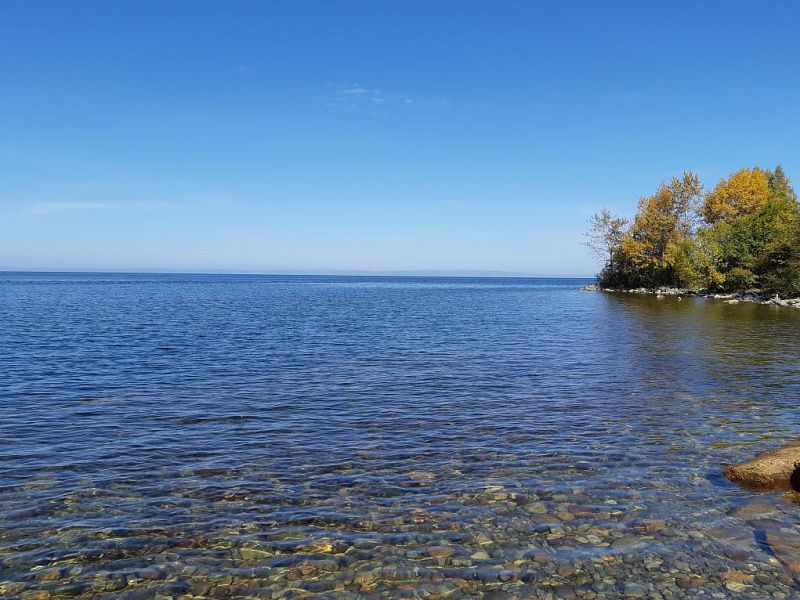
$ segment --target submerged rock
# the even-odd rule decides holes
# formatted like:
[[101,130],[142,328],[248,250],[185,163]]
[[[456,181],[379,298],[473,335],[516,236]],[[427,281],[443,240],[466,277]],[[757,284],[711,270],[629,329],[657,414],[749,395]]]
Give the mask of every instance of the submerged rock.
[[759,456],[746,462],[731,466],[726,469],[724,474],[729,480],[749,487],[761,489],[789,490],[791,489],[800,490],[800,443],[787,445]]
[[645,519],[643,518],[632,521],[630,525],[632,529],[634,529],[642,533],[649,534],[657,533],[666,528],[666,522],[658,519]]
[[433,546],[428,549],[428,553],[431,557],[439,559],[440,558],[448,558],[454,555],[454,549],[450,547],[446,546]]

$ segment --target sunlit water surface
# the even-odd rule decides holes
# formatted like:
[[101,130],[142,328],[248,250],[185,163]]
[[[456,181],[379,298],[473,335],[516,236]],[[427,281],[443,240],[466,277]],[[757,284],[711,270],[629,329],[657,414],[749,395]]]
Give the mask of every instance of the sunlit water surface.
[[800,573],[800,507],[793,496],[743,490],[720,477],[724,466],[800,436],[800,310],[713,301],[580,292],[581,280],[131,275],[0,274],[0,595],[11,598],[86,597],[433,598],[800,597],[795,577]]

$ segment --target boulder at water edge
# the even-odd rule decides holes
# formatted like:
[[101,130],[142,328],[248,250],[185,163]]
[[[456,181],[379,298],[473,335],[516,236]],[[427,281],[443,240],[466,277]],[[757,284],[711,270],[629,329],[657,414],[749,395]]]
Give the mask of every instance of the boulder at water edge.
[[729,480],[752,488],[782,490],[800,489],[800,442],[783,446],[775,450],[765,453],[745,462],[728,467],[724,474]]

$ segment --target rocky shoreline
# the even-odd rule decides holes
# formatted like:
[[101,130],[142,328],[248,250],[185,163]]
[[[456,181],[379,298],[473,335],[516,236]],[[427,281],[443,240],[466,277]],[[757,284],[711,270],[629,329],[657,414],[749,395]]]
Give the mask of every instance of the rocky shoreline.
[[800,308],[800,298],[781,298],[777,295],[755,290],[726,293],[711,293],[704,290],[694,290],[682,288],[661,287],[657,288],[634,288],[630,289],[604,288],[596,284],[590,284],[580,288],[584,291],[598,291],[614,293],[649,294],[664,297],[701,297],[721,300],[729,304],[737,304],[741,302],[747,302],[796,308]]

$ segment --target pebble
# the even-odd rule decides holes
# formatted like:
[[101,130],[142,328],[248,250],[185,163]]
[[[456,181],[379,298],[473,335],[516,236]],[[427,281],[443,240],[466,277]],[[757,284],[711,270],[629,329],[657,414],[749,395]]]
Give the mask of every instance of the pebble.
[[633,582],[628,582],[624,584],[623,592],[626,597],[633,598],[645,598],[649,593],[649,589],[643,585]]
[[51,596],[50,592],[42,590],[38,590],[36,591],[31,591],[23,592],[20,596],[21,600],[50,600]]
[[666,524],[663,520],[651,519],[637,519],[630,524],[632,528],[643,533],[649,534],[656,533],[666,528]]
[[507,592],[501,589],[491,589],[483,594],[483,600],[508,600],[513,597]]
[[[171,539],[165,530],[144,534],[137,531],[71,532],[63,539],[79,550],[71,555],[54,545],[56,554],[46,561],[35,556],[3,555],[0,569],[21,581],[0,581],[0,596],[28,600],[49,600],[53,597],[114,597],[120,600],[217,599],[240,597],[271,598],[330,597],[373,600],[383,597],[517,598],[597,600],[616,597],[673,600],[683,598],[797,598],[792,569],[800,570],[800,518],[784,499],[768,497],[737,507],[724,504],[708,511],[706,479],[689,474],[686,479],[697,489],[696,513],[668,522],[659,517],[668,513],[661,504],[674,488],[644,484],[642,490],[617,489],[599,492],[588,483],[580,499],[569,486],[571,493],[551,493],[545,484],[531,490],[508,485],[440,500],[411,509],[395,498],[391,486],[380,492],[381,508],[369,511],[352,489],[345,495],[353,506],[338,506],[308,527],[301,519],[290,528],[250,513],[216,530],[201,520],[194,526],[188,524],[194,513],[187,507],[185,530]],[[317,494],[338,494],[337,490],[319,491],[303,482],[299,488],[315,503]],[[604,472],[602,464],[593,461],[591,477]],[[753,540],[763,538],[774,552],[769,554]],[[212,492],[206,492],[215,511],[221,503]],[[286,514],[305,515],[305,508],[291,507]],[[236,514],[252,509],[235,504]],[[469,467],[462,465],[464,480],[470,477]],[[81,508],[89,506],[87,498],[80,497]],[[189,505],[201,505],[195,497]]]
[[428,549],[428,553],[431,557],[436,558],[447,558],[453,556],[455,552],[454,552],[453,548],[446,546],[435,546]]

